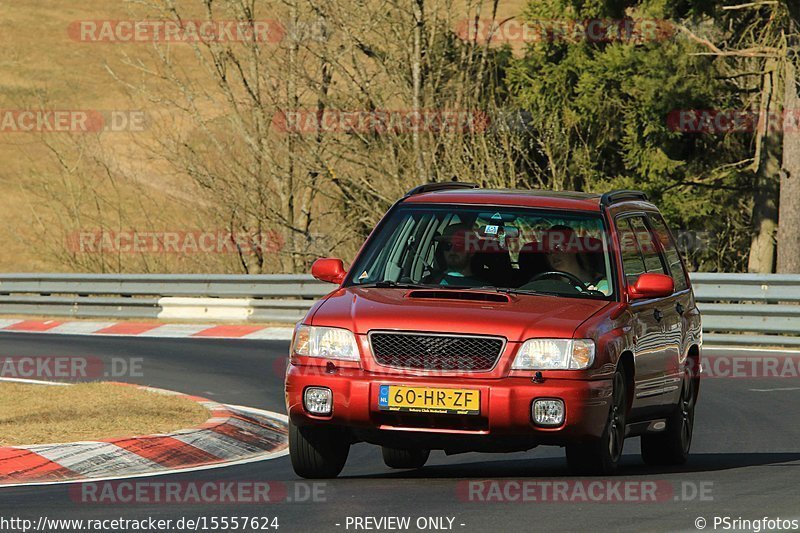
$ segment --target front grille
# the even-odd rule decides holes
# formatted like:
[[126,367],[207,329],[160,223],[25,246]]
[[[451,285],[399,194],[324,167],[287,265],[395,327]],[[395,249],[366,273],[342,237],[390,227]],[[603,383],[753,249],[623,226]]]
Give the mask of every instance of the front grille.
[[505,342],[502,338],[494,337],[409,333],[375,332],[370,334],[372,352],[378,364],[385,366],[426,370],[451,371],[487,371],[493,368],[503,349]]

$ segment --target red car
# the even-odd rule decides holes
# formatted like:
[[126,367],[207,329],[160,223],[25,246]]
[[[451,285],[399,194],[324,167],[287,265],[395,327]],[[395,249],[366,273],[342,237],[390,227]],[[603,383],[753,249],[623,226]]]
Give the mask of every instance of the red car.
[[367,442],[381,446],[385,463],[391,468],[421,468],[434,448],[452,453],[525,451],[539,445],[565,446],[569,468],[584,473],[611,473],[616,469],[626,438],[640,436],[643,460],[649,464],[680,464],[687,460],[693,429],[701,345],[701,321],[687,273],[672,236],[657,208],[640,191],[614,191],[602,195],[586,193],[479,189],[475,185],[452,182],[418,186],[397,202],[377,225],[347,272],[340,259],[317,259],[311,270],[316,278],[339,286],[315,305],[294,331],[285,389],[290,425],[290,455],[296,474],[308,478],[336,477],[342,470],[352,443]]

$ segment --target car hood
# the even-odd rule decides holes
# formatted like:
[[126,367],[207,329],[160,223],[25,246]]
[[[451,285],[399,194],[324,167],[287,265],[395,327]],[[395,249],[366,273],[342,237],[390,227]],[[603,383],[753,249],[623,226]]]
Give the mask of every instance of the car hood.
[[359,334],[366,334],[372,330],[399,330],[503,336],[511,342],[522,341],[532,337],[548,337],[562,338],[571,337],[579,325],[611,302],[603,300],[534,295],[502,295],[495,293],[479,293],[489,297],[506,300],[501,302],[474,300],[449,299],[458,291],[426,291],[391,288],[369,288],[347,287],[333,292],[317,308],[311,319],[311,325],[347,328]]

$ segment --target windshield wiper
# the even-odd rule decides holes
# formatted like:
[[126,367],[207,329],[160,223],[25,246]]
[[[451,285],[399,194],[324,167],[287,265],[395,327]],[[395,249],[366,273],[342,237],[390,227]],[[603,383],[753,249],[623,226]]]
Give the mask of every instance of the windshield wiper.
[[524,295],[540,295],[560,297],[571,297],[575,296],[580,297],[596,298],[596,296],[589,293],[563,293],[514,288],[489,286],[481,286],[479,287],[467,287],[463,289],[478,291],[478,290],[491,291],[507,294]]
[[398,282],[390,280],[382,280],[363,284],[353,284],[352,287],[369,288],[386,288],[409,289],[424,289],[447,290],[488,291],[505,294],[522,295],[539,295],[559,297],[578,297],[585,298],[596,299],[600,296],[589,293],[563,293],[514,288],[490,286],[467,287],[463,286],[447,286],[406,283]]
[[411,289],[430,288],[430,285],[425,285],[409,283],[403,283],[390,280],[381,280],[379,281],[362,284],[353,284],[354,287],[369,288],[400,288]]
[[480,291],[489,291],[508,294],[551,294],[555,295],[555,293],[546,293],[538,291],[535,291],[520,289],[505,287],[500,287],[492,286],[486,285],[488,286],[468,287],[458,287],[463,290]]

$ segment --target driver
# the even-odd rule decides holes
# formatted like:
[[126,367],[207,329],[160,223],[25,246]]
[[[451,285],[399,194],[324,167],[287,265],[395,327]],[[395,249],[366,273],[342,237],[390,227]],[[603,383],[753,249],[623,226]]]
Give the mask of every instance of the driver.
[[439,238],[439,245],[437,250],[444,264],[444,271],[432,281],[444,286],[474,286],[481,283],[473,271],[473,259],[477,250],[477,238],[469,225],[463,224],[455,224],[447,227]]
[[562,225],[557,225],[550,228],[546,236],[546,258],[551,270],[571,274],[583,282],[587,290],[599,291],[606,295],[609,295],[609,284],[603,273],[598,272],[586,264],[586,257],[582,248],[583,241],[572,228]]

